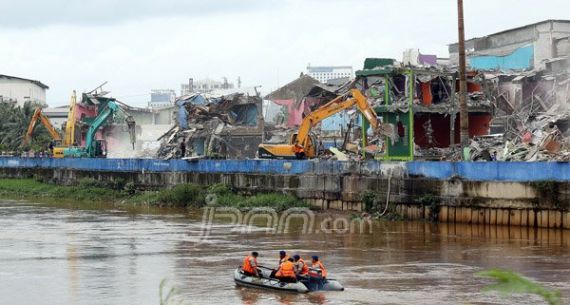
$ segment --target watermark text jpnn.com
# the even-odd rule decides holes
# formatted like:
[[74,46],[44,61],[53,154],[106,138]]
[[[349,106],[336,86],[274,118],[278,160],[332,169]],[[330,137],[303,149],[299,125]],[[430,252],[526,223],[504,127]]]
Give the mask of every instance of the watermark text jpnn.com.
[[203,213],[201,238],[206,239],[210,236],[213,226],[217,223],[222,223],[226,226],[232,227],[232,231],[244,234],[255,232],[264,232],[267,234],[281,234],[296,231],[303,234],[322,233],[333,234],[372,234],[372,221],[368,218],[354,218],[350,219],[346,216],[322,216],[317,220],[316,213],[307,208],[291,208],[279,213],[275,209],[267,207],[262,207],[254,208],[248,211],[242,211],[236,208],[230,207],[206,207]]

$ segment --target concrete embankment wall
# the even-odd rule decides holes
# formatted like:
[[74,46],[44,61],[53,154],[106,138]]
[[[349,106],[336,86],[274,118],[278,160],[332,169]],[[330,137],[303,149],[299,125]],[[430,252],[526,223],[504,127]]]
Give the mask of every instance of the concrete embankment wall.
[[61,184],[73,184],[85,177],[106,180],[122,179],[144,189],[168,188],[180,183],[194,183],[204,185],[224,183],[246,193],[280,191],[293,194],[319,208],[353,211],[361,211],[371,205],[382,209],[387,198],[393,211],[409,219],[438,219],[443,222],[480,223],[495,225],[515,225],[535,227],[570,228],[570,164],[554,162],[386,162],[371,161],[363,162],[258,160],[203,160],[192,162],[179,160],[115,159],[50,159],[28,158],[0,158],[0,175],[6,177],[35,177],[49,182]]

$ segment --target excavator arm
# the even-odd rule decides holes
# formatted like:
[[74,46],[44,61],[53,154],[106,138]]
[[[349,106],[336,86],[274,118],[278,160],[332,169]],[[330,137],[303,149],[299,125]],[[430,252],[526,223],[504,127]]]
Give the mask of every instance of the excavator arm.
[[298,132],[292,139],[291,144],[279,144],[275,145],[267,144],[260,144],[258,151],[259,157],[266,158],[296,158],[295,151],[299,146],[304,152],[305,156],[310,158],[316,156],[316,152],[315,143],[312,143],[310,135],[310,129],[323,120],[343,110],[348,109],[356,105],[370,123],[375,130],[379,126],[375,111],[369,105],[365,96],[357,89],[352,89],[349,93],[334,99],[312,112],[303,119]]
[[365,96],[358,89],[352,89],[350,92],[351,97],[346,99],[346,96],[340,96],[336,98],[312,112],[304,118],[299,129],[295,142],[290,144],[297,144],[306,147],[308,143],[310,129],[323,120],[339,112],[352,107],[356,105],[370,123],[373,128],[378,128],[378,123],[375,111],[370,107]]
[[76,91],[74,90],[70,100],[70,106],[67,121],[65,127],[65,133],[64,138],[63,145],[68,147],[74,145],[75,141],[75,135],[76,113],[76,103],[77,105]]
[[136,140],[134,135],[135,127],[134,119],[129,115],[116,103],[112,101],[109,101],[103,110],[98,115],[90,126],[86,134],[85,147],[83,148],[68,148],[64,150],[64,157],[97,157],[97,148],[96,133],[107,121],[110,118],[116,113],[120,113],[125,119],[129,128],[129,132],[131,135],[131,142],[134,149],[134,141]]
[[38,120],[40,120],[44,126],[48,131],[53,140],[58,141],[58,142],[62,140],[60,135],[57,131],[53,126],[47,117],[42,113],[42,108],[38,106],[35,110],[33,115],[28,126],[27,131],[25,135],[23,140],[23,144],[26,145],[30,142],[33,132],[33,130]]

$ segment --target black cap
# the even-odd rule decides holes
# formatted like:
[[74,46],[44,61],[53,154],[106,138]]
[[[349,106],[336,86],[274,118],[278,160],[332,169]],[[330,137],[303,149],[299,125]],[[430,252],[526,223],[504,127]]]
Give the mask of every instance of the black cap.
[[251,253],[252,256],[257,257],[259,255],[258,252],[254,251]]

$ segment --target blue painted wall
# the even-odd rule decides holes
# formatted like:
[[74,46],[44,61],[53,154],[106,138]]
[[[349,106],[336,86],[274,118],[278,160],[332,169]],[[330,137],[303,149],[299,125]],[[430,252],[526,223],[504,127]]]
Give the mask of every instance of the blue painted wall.
[[325,131],[337,131],[341,130],[340,126],[344,126],[345,129],[349,122],[350,118],[350,116],[345,112],[341,112],[323,120],[321,124],[321,129]]
[[502,71],[517,70],[525,70],[533,68],[534,58],[534,45],[529,45],[516,49],[513,53],[503,56],[468,56],[469,65],[471,68],[481,70],[498,70]]
[[58,168],[97,171],[128,172],[198,172],[231,173],[298,174],[356,174],[377,175],[386,172],[390,169],[403,170],[408,176],[417,176],[442,180],[458,177],[462,179],[476,181],[505,181],[524,182],[549,180],[558,181],[570,181],[570,163],[556,162],[425,162],[421,161],[405,162],[391,162],[369,161],[360,163],[335,161],[287,160],[202,160],[191,162],[180,160],[128,159],[62,159],[40,158],[0,158],[0,168],[38,168],[53,169]]

